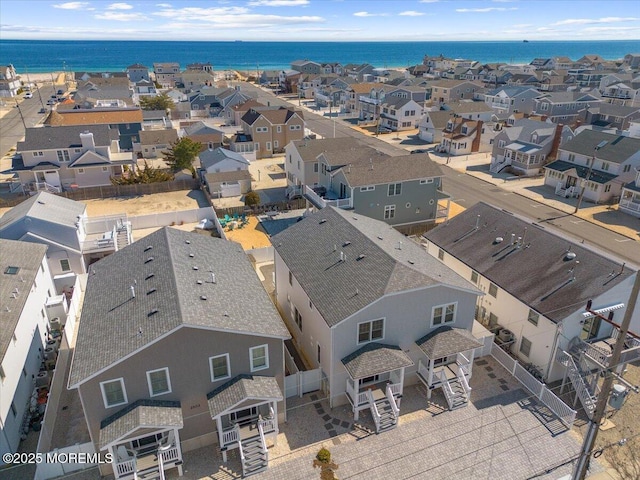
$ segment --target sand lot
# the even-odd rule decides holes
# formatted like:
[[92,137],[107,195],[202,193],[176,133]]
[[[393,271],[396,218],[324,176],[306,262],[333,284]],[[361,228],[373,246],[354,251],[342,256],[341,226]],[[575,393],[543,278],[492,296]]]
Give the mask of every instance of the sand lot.
[[86,200],[87,210],[88,217],[104,215],[111,215],[125,213],[130,216],[141,215],[174,211],[195,209],[210,206],[206,200],[202,192],[197,190],[187,190],[183,191],[178,191],[129,197],[122,197],[99,199]]

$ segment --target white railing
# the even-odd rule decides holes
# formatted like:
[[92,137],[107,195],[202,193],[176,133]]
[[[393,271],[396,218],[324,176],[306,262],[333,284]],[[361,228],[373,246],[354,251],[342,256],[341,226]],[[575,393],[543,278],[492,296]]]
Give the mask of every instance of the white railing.
[[326,201],[321,197],[311,188],[307,185],[305,185],[305,196],[306,196],[313,202],[318,205],[321,209],[326,207]]
[[329,206],[333,206],[339,208],[343,208],[345,209],[352,208],[352,198],[345,198],[347,199],[325,200],[325,204]]
[[459,369],[456,373],[456,375],[458,379],[468,398],[471,391],[472,390],[468,383],[467,378],[462,369]]
[[35,182],[35,186],[38,191],[46,191],[50,193],[59,193],[61,192],[61,188],[50,184],[46,182]]
[[609,361],[609,355],[603,352],[599,349],[592,345],[586,342],[581,342],[580,348],[584,354],[591,358],[597,362],[603,365],[608,365]]
[[136,470],[136,461],[135,457],[130,460],[122,461],[124,462],[119,462],[115,464],[115,472],[116,478],[120,478],[120,477],[133,474]]
[[368,391],[362,392],[358,392],[355,382],[352,382],[349,378],[346,380],[347,384],[346,389],[349,395],[349,399],[356,403],[352,406],[357,407],[367,404],[369,401],[367,394]]
[[510,164],[510,159],[505,158],[505,159],[490,166],[490,171],[493,173],[497,173],[504,167]]
[[240,455],[242,468],[244,473],[245,468],[246,468],[245,464],[246,460],[243,451],[242,444],[240,439],[239,437],[237,441],[238,443],[238,448]]
[[177,446],[173,445],[168,445],[158,449],[158,460],[162,459],[163,463],[172,463],[181,460],[180,450]]
[[264,432],[271,433],[277,431],[277,420],[274,418],[268,418],[270,419],[265,419],[259,420],[258,425],[259,428]]
[[[559,399],[556,395],[543,384],[539,390],[538,397],[553,413],[557,415],[567,428],[571,429],[576,412]],[[535,382],[539,383],[537,380],[521,367],[520,375],[516,376],[515,372],[518,366],[518,362],[510,356],[498,346],[494,343],[491,349],[491,356],[507,370],[512,375],[518,379],[526,388],[530,387],[521,380],[526,376],[523,374],[528,374]],[[566,365],[561,359],[561,355],[559,353],[558,360],[561,364]],[[535,383],[530,382],[535,387]],[[570,423],[567,419],[571,419]],[[550,399],[554,399],[552,402]]]
[[368,389],[365,393],[371,410],[375,425],[376,425],[376,431],[379,431],[381,417],[378,411],[377,406],[375,403],[372,392]]
[[240,441],[240,436],[239,427],[236,423],[232,429],[226,430],[222,432],[222,445],[223,447]]
[[266,447],[266,443],[264,435],[263,427],[261,423],[258,423],[258,429],[260,438],[261,446],[261,452],[266,455],[268,455],[268,452]]
[[523,367],[518,363],[516,363],[513,375],[517,379],[530,391],[538,397],[540,397],[543,388],[545,388],[544,384],[540,382],[530,373]]
[[445,371],[441,370],[437,376],[440,381],[442,389],[448,404],[450,408],[453,408],[453,403],[455,396],[455,394],[452,389],[447,379]]
[[394,396],[394,394],[391,388],[391,385],[387,385],[386,392],[386,397],[389,403],[395,418],[399,417],[399,409],[396,403]]
[[359,96],[359,101],[365,103],[375,105],[377,105],[381,104],[381,100],[380,99],[376,99],[366,96]]
[[558,353],[558,359],[560,363],[567,366],[569,377],[585,409],[589,417],[591,417],[595,409],[596,398],[590,393],[584,380],[580,374],[579,370],[571,355],[564,351]]
[[386,389],[390,392],[391,390],[392,395],[402,395],[402,385],[399,383],[391,383],[387,384]]
[[619,207],[633,212],[640,213],[640,203],[632,201],[633,200],[626,200],[624,199],[619,201]]
[[164,459],[163,461],[164,453],[163,448],[168,448],[166,447],[162,447],[158,449],[158,458],[157,456],[158,471],[160,480],[165,480],[164,469]]

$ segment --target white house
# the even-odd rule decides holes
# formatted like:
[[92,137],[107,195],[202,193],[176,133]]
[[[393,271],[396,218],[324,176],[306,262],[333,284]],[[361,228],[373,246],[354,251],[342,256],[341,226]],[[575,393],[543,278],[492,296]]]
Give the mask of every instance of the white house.
[[[0,311],[0,453],[17,453],[24,426],[29,427],[31,401],[47,344],[49,328],[45,305],[48,299],[56,294],[45,255],[47,249],[46,245],[0,239],[0,293],[2,300],[2,307]],[[0,459],[0,466],[5,463]]]

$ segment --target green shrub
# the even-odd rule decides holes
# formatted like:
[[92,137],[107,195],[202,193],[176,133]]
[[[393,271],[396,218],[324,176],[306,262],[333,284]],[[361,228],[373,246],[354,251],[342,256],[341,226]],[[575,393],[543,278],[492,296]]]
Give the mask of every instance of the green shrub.
[[318,452],[316,456],[316,459],[320,462],[325,463],[329,463],[331,460],[331,455],[329,450],[323,447]]

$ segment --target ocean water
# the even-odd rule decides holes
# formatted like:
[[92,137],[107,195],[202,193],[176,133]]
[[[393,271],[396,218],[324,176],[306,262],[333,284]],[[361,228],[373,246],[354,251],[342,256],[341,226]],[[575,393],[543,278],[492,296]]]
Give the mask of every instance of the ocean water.
[[575,61],[586,54],[598,54],[607,59],[621,59],[626,53],[640,53],[640,41],[544,41],[432,42],[206,42],[108,41],[50,41],[0,40],[0,65],[13,64],[19,73],[30,72],[35,73],[65,70],[78,71],[123,71],[129,64],[140,63],[151,68],[154,62],[179,62],[183,69],[188,63],[211,62],[216,70],[229,69],[254,71],[259,70],[289,68],[291,62],[300,59],[309,59],[320,62],[359,63],[369,63],[377,67],[404,67],[422,62],[423,55],[443,55],[447,57],[472,59],[484,62],[528,63],[535,57],[567,56]]

